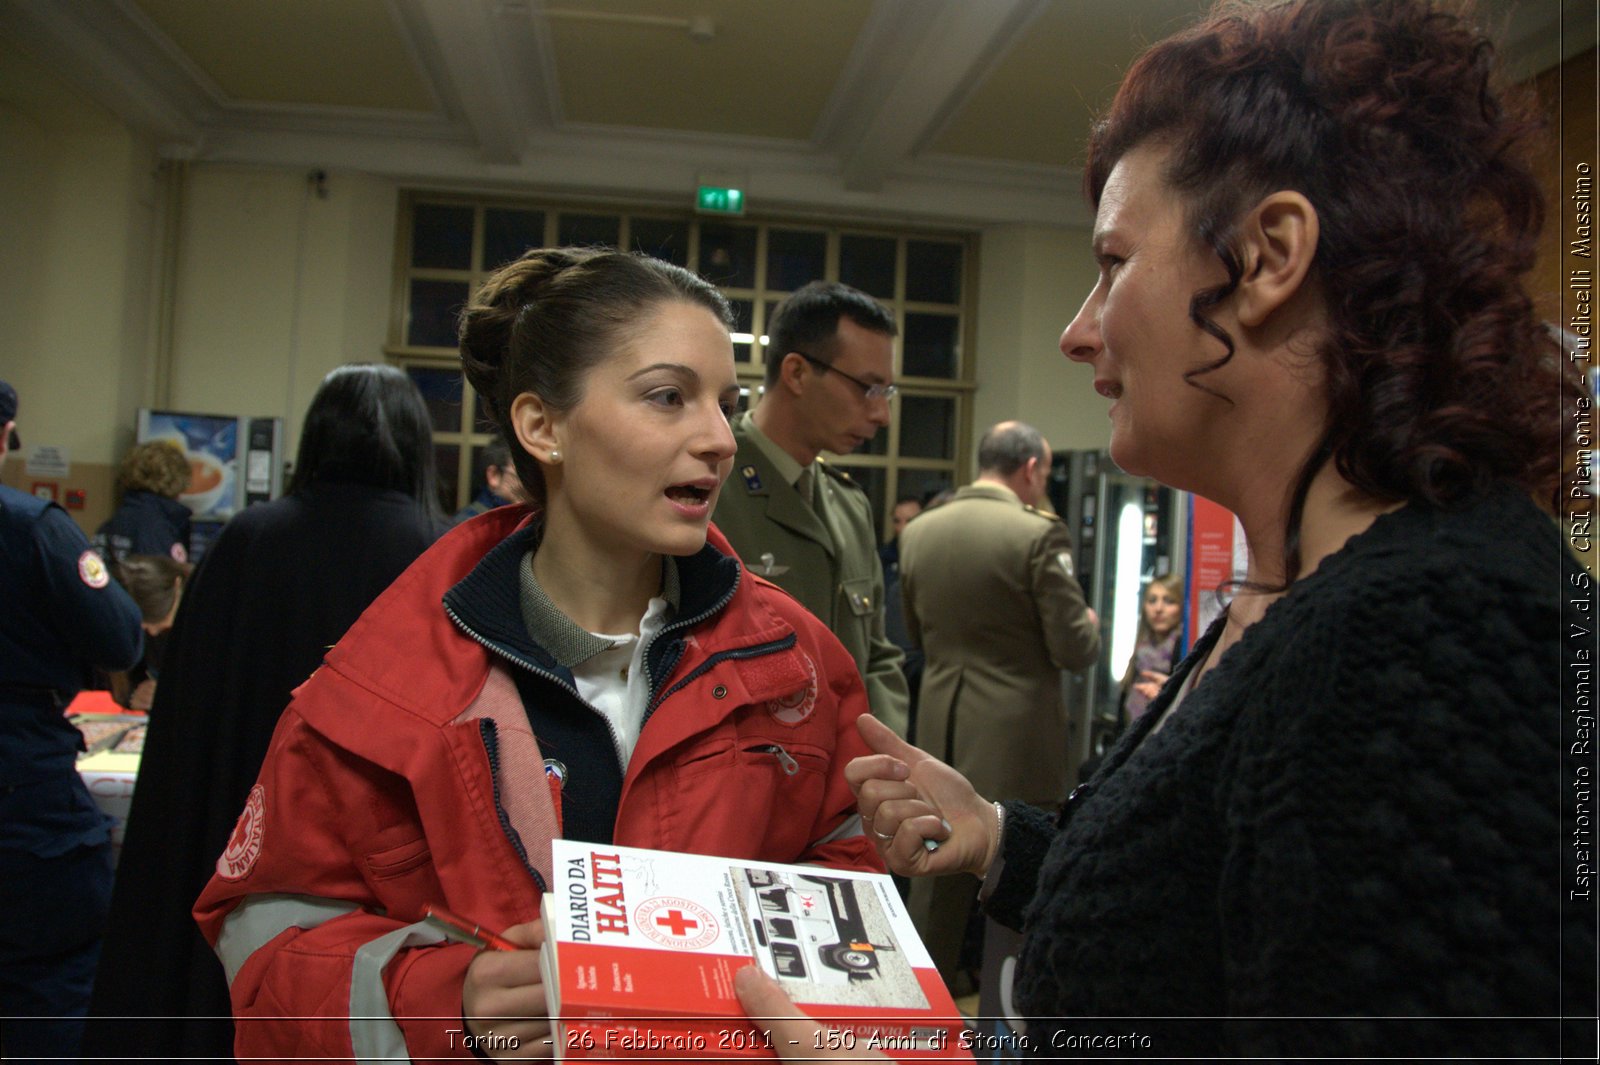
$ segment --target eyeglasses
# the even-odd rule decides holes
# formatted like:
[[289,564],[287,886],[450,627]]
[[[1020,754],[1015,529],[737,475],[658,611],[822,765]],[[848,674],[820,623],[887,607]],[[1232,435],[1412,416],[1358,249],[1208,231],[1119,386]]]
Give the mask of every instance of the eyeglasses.
[[795,350],[795,354],[799,355],[808,362],[825,371],[831,371],[838,374],[861,389],[865,398],[869,401],[879,399],[888,400],[897,394],[899,387],[895,384],[869,383],[841,370],[829,363],[824,362],[804,352]]

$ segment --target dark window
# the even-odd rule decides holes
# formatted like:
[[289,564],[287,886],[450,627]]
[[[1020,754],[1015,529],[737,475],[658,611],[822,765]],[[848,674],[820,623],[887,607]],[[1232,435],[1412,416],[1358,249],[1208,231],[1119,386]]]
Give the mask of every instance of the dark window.
[[825,274],[827,238],[825,233],[812,231],[782,230],[774,228],[768,230],[768,242],[766,286],[768,290],[790,292],[813,280],[823,279]]
[[529,249],[542,247],[544,243],[545,216],[543,212],[488,208],[485,212],[484,267],[491,270],[519,258]]
[[435,204],[417,204],[414,210],[411,265],[418,268],[467,270],[471,268],[472,233],[474,210],[469,206],[451,206]]
[[424,398],[435,431],[455,433],[461,430],[461,412],[463,393],[463,377],[459,370],[418,366],[407,367],[407,372]]
[[631,245],[633,249],[680,266],[687,266],[688,257],[689,229],[688,224],[682,221],[642,218],[634,218],[631,222]]
[[879,299],[892,300],[895,295],[895,265],[897,241],[893,238],[845,235],[840,238],[840,280]]
[[959,319],[955,316],[908,312],[905,316],[904,333],[902,341],[902,375],[952,379],[956,376]]
[[469,285],[465,282],[413,279],[411,283],[406,341],[407,345],[456,348],[457,344],[457,319],[468,298]]
[[900,454],[906,457],[938,459],[950,459],[954,457],[956,416],[956,400],[948,397],[903,395],[901,399]]
[[910,301],[959,304],[963,255],[961,244],[954,243],[908,240],[906,259],[906,299]]
[[699,263],[698,273],[709,282],[727,288],[755,288],[757,231],[754,227],[722,225],[702,223],[700,230]]
[[620,216],[608,215],[569,214],[564,213],[559,217],[557,242],[561,246],[593,246],[618,247],[620,240]]

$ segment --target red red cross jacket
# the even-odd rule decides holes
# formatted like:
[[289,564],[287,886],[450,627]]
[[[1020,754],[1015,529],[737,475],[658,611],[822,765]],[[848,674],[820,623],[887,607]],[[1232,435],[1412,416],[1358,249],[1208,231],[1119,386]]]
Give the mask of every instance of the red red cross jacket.
[[[264,767],[195,915],[229,975],[240,1058],[471,1058],[461,1032],[461,987],[473,948],[446,943],[420,919],[431,902],[499,928],[534,919],[550,873],[548,840],[560,832],[560,790],[546,780],[538,699],[574,701],[577,692],[540,650],[507,648],[496,628],[518,601],[503,575],[535,540],[509,506],[466,523],[436,544],[370,607],[295,696],[277,727]],[[619,844],[758,859],[882,869],[857,817],[842,767],[866,750],[853,725],[868,704],[852,659],[833,636],[783,592],[741,568],[714,527],[706,551],[678,563],[684,602],[651,647],[652,699],[636,748],[622,775],[612,840]]]

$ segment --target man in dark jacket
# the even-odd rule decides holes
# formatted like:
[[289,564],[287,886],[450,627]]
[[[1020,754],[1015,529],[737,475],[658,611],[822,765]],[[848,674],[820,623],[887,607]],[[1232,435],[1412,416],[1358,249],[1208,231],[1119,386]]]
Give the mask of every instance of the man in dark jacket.
[[[0,764],[0,1016],[6,1017],[3,1037],[6,1059],[76,1058],[111,893],[110,820],[98,810],[75,767],[82,737],[61,710],[84,685],[88,668],[125,669],[139,658],[143,643],[139,609],[111,576],[81,531],[61,507],[0,484]],[[17,393],[0,381],[0,465],[15,440]]]

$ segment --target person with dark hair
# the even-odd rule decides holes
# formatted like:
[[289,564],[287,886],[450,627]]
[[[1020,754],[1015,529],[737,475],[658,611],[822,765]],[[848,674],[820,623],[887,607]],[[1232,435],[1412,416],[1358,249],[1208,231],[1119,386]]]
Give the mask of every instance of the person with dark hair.
[[[834,637],[781,590],[747,572],[709,521],[736,449],[727,419],[738,397],[726,299],[692,272],[646,256],[599,249],[536,249],[489,276],[461,314],[462,367],[506,441],[532,508],[499,507],[454,529],[375,603],[291,701],[239,824],[194,912],[231,978],[240,1057],[470,1058],[471,1048],[518,1057],[550,1055],[548,1003],[540,977],[540,895],[551,878],[552,838],[881,871],[881,860],[862,834],[842,767],[866,749],[852,723],[868,706],[850,656]],[[424,916],[437,904],[499,929],[519,950],[483,952],[446,940]]]
[[289,491],[283,498],[244,509],[229,521],[200,564],[179,604],[156,695],[118,867],[110,928],[97,978],[86,1048],[98,1055],[144,1054],[163,1057],[231,1057],[233,1037],[225,972],[195,927],[189,910],[215,865],[261,766],[274,727],[293,690],[317,669],[325,654],[370,603],[434,541],[441,529],[429,416],[424,400],[404,371],[385,365],[349,364],[329,372],[312,400],[302,429]]
[[[134,710],[149,711],[161,669],[161,656],[151,652],[155,642],[169,632],[174,622],[183,587],[193,569],[190,564],[159,555],[128,555],[113,567],[113,575],[139,607],[147,640],[146,654],[136,671],[142,670],[142,674],[129,677],[131,688],[126,695],[126,704]],[[124,699],[120,690],[116,697]]]
[[188,562],[192,530],[192,511],[178,499],[190,487],[191,465],[182,447],[168,439],[157,439],[138,444],[127,453],[119,467],[118,487],[122,495],[116,510],[97,530],[92,540],[108,566],[132,554],[167,556],[180,563]]
[[519,500],[521,496],[521,488],[514,465],[511,461],[510,449],[504,440],[497,436],[489,441],[483,450],[485,484],[469,504],[456,513],[452,519],[452,526],[496,507],[508,505]]
[[893,382],[893,338],[898,334],[892,314],[868,295],[841,283],[817,281],[801,287],[778,306],[768,326],[764,392],[758,406],[732,420],[738,447],[733,484],[722,494],[714,517],[744,562],[779,585],[827,625],[851,653],[864,680],[873,713],[904,736],[908,721],[908,694],[901,653],[885,631],[885,585],[870,499],[852,479],[820,457],[823,451],[845,456],[870,440],[889,422],[889,401],[897,390]]
[[[1030,1049],[1049,1055],[1105,1029],[1138,1032],[1128,1051],[1164,1058],[1595,1058],[1595,908],[1573,838],[1576,792],[1563,774],[1563,728],[1583,704],[1563,705],[1563,663],[1591,660],[1593,644],[1563,646],[1562,603],[1570,595],[1593,611],[1593,580],[1576,564],[1550,512],[1578,386],[1520,282],[1534,260],[1543,207],[1527,152],[1527,99],[1496,83],[1491,42],[1460,13],[1425,0],[1294,0],[1267,5],[1228,4],[1138,58],[1090,139],[1086,176],[1100,277],[1060,343],[1111,403],[1111,455],[1120,467],[1221,502],[1241,521],[1250,545],[1248,578],[1148,708],[1056,818],[1022,803],[988,803],[954,770],[865,721],[876,754],[849,767],[863,814],[893,868],[910,875],[963,871],[982,878],[988,914],[1026,935],[1010,997]],[[758,1015],[785,1008],[771,983],[741,974],[745,1006]],[[788,1018],[775,1038],[807,1038],[816,1026]]]
[[[986,796],[1058,806],[1077,776],[1072,721],[1065,699],[1063,670],[1083,670],[1096,662],[1100,646],[1097,615],[1087,605],[1074,573],[1071,535],[1060,518],[1040,510],[1051,465],[1051,447],[1036,427],[1008,420],[989,428],[979,441],[977,479],[956,491],[949,503],[919,516],[906,530],[901,551],[901,585],[909,636],[926,654],[916,742],[957,768]],[[962,956],[978,884],[969,876],[922,877],[911,882],[907,907],[940,973],[957,996],[971,993],[970,978],[982,955]]]
[[[123,670],[139,658],[142,644],[138,607],[111,579],[100,556],[65,511],[56,504],[0,484],[0,1018],[4,1060],[76,1059],[112,886],[111,820],[98,809],[75,765],[84,740],[62,710],[84,686],[91,668]],[[9,383],[0,380],[0,467],[15,442],[18,395]]]

